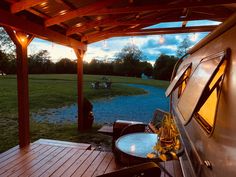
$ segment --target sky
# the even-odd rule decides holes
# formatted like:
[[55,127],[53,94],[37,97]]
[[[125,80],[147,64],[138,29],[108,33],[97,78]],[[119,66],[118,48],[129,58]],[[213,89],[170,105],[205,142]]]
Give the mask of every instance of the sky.
[[[139,49],[143,52],[144,56],[149,63],[154,63],[160,54],[175,55],[177,48],[184,38],[188,37],[191,42],[191,47],[198,42],[208,34],[206,31],[201,33],[187,33],[177,34],[159,35],[155,35],[132,37],[120,37],[112,38],[98,42],[94,43],[88,45],[87,51],[84,57],[84,60],[89,62],[94,58],[103,60],[104,59],[108,61],[113,60],[116,54],[121,51],[123,47],[130,44],[134,44],[139,47]],[[63,58],[76,59],[74,52],[71,48],[60,45],[50,42],[35,38],[29,46],[29,55],[37,52],[40,50],[48,50],[50,54],[52,60],[55,62]],[[146,29],[154,28],[181,27],[182,22],[174,22],[172,23],[162,23],[145,28]],[[199,21],[192,21],[187,23],[187,26],[195,26],[200,24],[203,25],[214,25],[219,24],[219,22],[204,20]],[[160,44],[160,38],[165,40]]]

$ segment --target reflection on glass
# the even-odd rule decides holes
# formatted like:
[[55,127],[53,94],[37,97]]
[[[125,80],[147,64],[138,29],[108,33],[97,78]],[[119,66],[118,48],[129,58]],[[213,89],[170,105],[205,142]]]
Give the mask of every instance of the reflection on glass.
[[136,148],[134,144],[130,146],[130,150],[131,152],[135,152]]

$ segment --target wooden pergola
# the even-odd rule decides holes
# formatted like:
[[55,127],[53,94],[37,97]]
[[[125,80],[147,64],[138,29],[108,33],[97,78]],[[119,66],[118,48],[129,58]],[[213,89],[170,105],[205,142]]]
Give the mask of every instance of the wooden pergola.
[[[17,58],[17,78],[18,102],[19,136],[19,143],[20,147],[24,147],[30,143],[29,130],[29,104],[28,81],[27,47],[34,37],[50,41],[73,48],[77,58],[78,92],[78,130],[84,130],[83,103],[83,56],[87,48],[87,44],[113,37],[124,36],[154,35],[165,34],[211,31],[216,27],[215,25],[209,26],[201,26],[187,27],[188,21],[197,20],[214,20],[222,22],[235,12],[236,4],[236,0],[140,0],[2,0],[0,3],[0,25],[3,26],[16,46]],[[177,28],[158,28],[146,29],[144,28],[162,22],[182,22],[182,26]]]

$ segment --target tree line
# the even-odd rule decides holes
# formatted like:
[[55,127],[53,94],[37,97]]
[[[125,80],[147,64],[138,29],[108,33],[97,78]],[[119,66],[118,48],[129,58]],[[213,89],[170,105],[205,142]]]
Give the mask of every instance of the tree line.
[[[125,46],[122,50],[116,57],[113,61],[108,62],[104,60],[92,59],[91,62],[84,62],[83,66],[84,74],[105,75],[127,76],[132,77],[141,77],[142,74],[155,79],[165,80],[169,80],[171,75],[172,70],[177,59],[176,57],[162,54],[157,59],[153,67],[150,63],[143,59],[142,53],[140,51],[136,46]],[[42,50],[34,54],[28,56],[28,62],[29,74],[54,74],[52,73],[61,74],[73,74],[77,73],[77,61],[66,58],[62,58],[57,62],[52,62],[50,58],[48,50]],[[16,74],[16,60],[14,55],[5,53],[0,50],[0,71],[1,71],[7,74]]]
[[[120,52],[116,54],[113,60],[108,62],[104,60],[99,60],[95,58],[90,61],[92,62],[84,62],[84,74],[107,75],[127,76],[132,77],[140,77],[144,74],[149,77],[156,79],[163,80],[170,80],[171,74],[174,66],[178,59],[178,57],[162,54],[158,56],[153,67],[148,61],[146,57],[145,57],[140,49],[135,45],[126,45]],[[54,73],[59,74],[73,74],[77,73],[77,61],[66,58],[63,58],[56,62],[52,62],[48,50],[42,50],[28,56],[29,74],[50,74]],[[14,48],[6,35],[0,32],[0,45],[2,40],[5,44],[0,46],[0,71],[9,74],[16,74],[16,59],[14,52]],[[180,46],[177,54],[182,55],[186,48]],[[4,47],[10,50],[8,51],[4,50]],[[184,41],[184,45],[186,45],[186,41]]]

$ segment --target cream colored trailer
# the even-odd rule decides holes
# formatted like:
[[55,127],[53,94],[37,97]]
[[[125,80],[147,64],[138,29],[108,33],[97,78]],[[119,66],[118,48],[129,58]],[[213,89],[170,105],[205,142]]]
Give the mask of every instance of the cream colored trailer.
[[171,95],[171,110],[175,118],[181,132],[181,136],[183,140],[185,149],[185,155],[181,157],[181,165],[185,176],[218,177],[236,177],[236,13],[223,24],[201,41],[193,48],[188,52],[189,54],[176,69],[172,82],[167,90],[166,95]]

